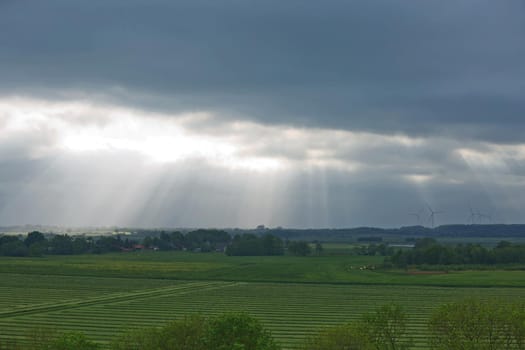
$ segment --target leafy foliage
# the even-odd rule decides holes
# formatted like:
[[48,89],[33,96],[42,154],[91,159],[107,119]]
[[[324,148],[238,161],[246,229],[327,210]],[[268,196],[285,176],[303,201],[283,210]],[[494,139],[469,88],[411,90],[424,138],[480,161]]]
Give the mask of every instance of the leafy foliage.
[[434,312],[429,322],[429,329],[431,333],[430,341],[432,349],[439,350],[514,350],[525,350],[525,305],[521,303],[508,303],[494,300],[468,299],[462,301],[443,305]]
[[75,332],[68,333],[64,333],[60,335],[55,339],[50,342],[46,350],[95,350],[100,348],[99,345],[87,339],[83,333]]
[[147,328],[141,329],[130,330],[124,333],[115,339],[112,344],[111,349],[116,350],[160,350],[161,336],[161,330],[154,328]]
[[164,349],[193,350],[206,350],[206,341],[209,331],[209,324],[206,319],[201,316],[191,316],[184,319],[185,320],[172,322],[162,329],[159,336],[160,341],[159,348]]
[[96,350],[100,349],[100,345],[91,341],[81,332],[74,332],[56,333],[52,331],[44,329],[38,329],[31,332],[29,336],[30,341],[27,350]]
[[229,350],[235,349],[242,350],[276,350],[278,348],[270,333],[263,328],[259,321],[244,313],[229,313],[217,317],[210,320],[210,330],[208,340],[208,349]]
[[494,249],[488,249],[478,244],[461,244],[454,246],[449,246],[438,244],[433,238],[423,238],[416,241],[414,249],[410,250],[398,251],[389,259],[393,264],[400,267],[404,267],[408,265],[423,265],[421,264],[435,265],[490,264],[498,264],[525,263],[525,245],[513,244],[502,240]]
[[373,313],[365,315],[362,322],[362,328],[367,337],[377,350],[405,350],[410,348],[412,344],[407,333],[407,315],[401,306],[393,304],[382,306]]
[[175,321],[162,328],[152,328],[140,330],[133,330],[123,334],[112,343],[112,350],[213,350],[275,350],[279,349],[269,332],[265,330],[257,320],[244,313],[228,313],[209,319],[199,316],[188,317],[180,321]]
[[409,350],[412,344],[407,334],[407,316],[403,309],[398,305],[384,305],[372,313],[365,314],[360,321],[321,330],[316,336],[307,339],[302,350]]
[[374,350],[373,346],[359,325],[353,324],[347,324],[324,329],[314,336],[307,339],[301,350]]

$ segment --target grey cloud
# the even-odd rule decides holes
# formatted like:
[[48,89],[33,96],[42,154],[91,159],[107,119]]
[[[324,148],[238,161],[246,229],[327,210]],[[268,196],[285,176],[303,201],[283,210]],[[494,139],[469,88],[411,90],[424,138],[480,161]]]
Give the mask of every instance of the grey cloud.
[[[270,211],[279,210],[279,195],[275,197],[276,201],[270,209],[268,190],[259,186],[267,183],[263,175],[234,173],[199,162],[180,163],[173,166],[155,167],[141,165],[141,160],[122,152],[117,154],[95,157],[88,155],[73,157],[62,156],[44,160],[44,164],[31,161],[16,164],[3,162],[0,171],[1,184],[6,186],[0,186],[0,222],[4,224],[37,222],[49,224],[56,223],[68,225],[92,225],[181,226],[250,226],[255,222],[270,222]],[[32,168],[30,178],[22,180],[19,175]],[[207,175],[214,172],[213,178]],[[282,187],[279,192],[284,193]]]
[[[55,143],[54,133],[49,130],[34,129],[34,130],[7,133],[9,135],[0,136],[0,160],[24,160],[28,158],[38,157],[41,153],[45,153],[47,148],[52,147]],[[1,127],[0,132],[2,132]]]
[[[18,95],[62,101],[81,101],[96,104],[96,108],[67,109],[52,116],[66,129],[98,128],[102,130],[119,118],[119,113],[107,115],[103,104],[146,109],[137,117],[155,124],[159,116],[150,111],[162,111],[166,116],[198,111],[210,112],[210,118],[179,118],[176,122],[190,134],[239,146],[239,157],[285,158],[291,167],[285,171],[259,173],[219,166],[195,157],[169,165],[152,165],[136,152],[113,150],[73,153],[62,150],[54,130],[42,123],[19,131],[1,132],[14,115],[0,116],[0,224],[31,223],[85,225],[193,226],[254,226],[258,224],[304,227],[373,225],[390,226],[413,224],[408,214],[428,204],[444,212],[437,223],[466,222],[469,202],[499,221],[522,222],[524,158],[518,148],[502,148],[495,144],[525,143],[525,98],[525,7],[522,1],[460,0],[455,2],[394,0],[362,1],[211,1],[197,0],[165,1],[111,0],[100,2],[57,0],[42,2],[0,1],[0,95]],[[462,156],[460,149],[472,150],[472,158]],[[310,162],[316,160],[336,162],[335,166]],[[406,145],[395,137],[410,135]],[[351,171],[337,164],[359,165]]]
[[516,176],[525,177],[525,160],[521,159],[518,159],[508,158],[504,160],[509,169],[509,173]]
[[109,96],[137,106],[175,111],[211,110],[224,117],[254,119],[260,122],[368,131],[388,134],[401,132],[412,135],[438,135],[456,138],[474,138],[498,142],[523,142],[525,100],[522,96],[525,78],[525,34],[524,7],[521,1],[462,0],[453,3],[440,1],[330,1],[326,2],[284,1],[247,2],[232,0],[219,3],[211,1],[105,1],[103,5],[93,2],[56,0],[44,3],[23,1],[0,3],[0,89],[7,94],[55,93],[82,92]]
[[458,154],[458,150],[467,147],[481,152],[490,150],[487,145],[479,142],[461,142],[451,139],[435,138],[415,139],[406,139],[368,134],[360,134],[307,129],[299,132],[299,136],[290,135],[286,131],[276,132],[275,128],[260,131],[258,127],[254,130],[244,130],[238,137],[236,143],[241,145],[243,154],[254,156],[280,158],[297,163],[299,167],[304,167],[305,163],[318,161],[326,163],[331,161],[341,164],[355,165],[366,171],[384,172],[393,176],[418,175],[427,175],[446,176],[451,179],[462,180],[471,176],[472,171],[462,157]]
[[[476,180],[465,184],[430,183],[420,188],[392,174],[371,169],[353,174],[330,168],[292,171],[288,176],[230,171],[197,161],[191,161],[160,167],[146,167],[130,154],[118,153],[95,157],[89,154],[73,157],[63,156],[35,161],[2,163],[0,169],[1,184],[9,178],[9,186],[0,186],[0,221],[3,225],[26,223],[88,225],[185,226],[229,226],[252,227],[258,224],[292,227],[339,227],[365,225],[394,226],[415,224],[408,214],[428,204],[445,212],[438,220],[438,224],[466,222],[469,202],[474,203],[479,210],[491,213],[496,220],[521,221],[521,211],[511,199],[524,192],[522,187],[513,187],[511,196],[492,185],[486,190],[481,190]],[[28,173],[32,175],[23,179],[19,176]]]
[[[520,223],[522,215],[519,198],[524,195],[522,183],[513,178],[517,169],[487,169],[487,174],[471,168],[456,152],[459,146],[498,155],[497,150],[479,143],[461,144],[450,140],[428,139],[408,148],[388,139],[368,144],[359,142],[350,145],[313,134],[303,140],[305,150],[310,146],[332,150],[334,157],[344,163],[357,162],[362,166],[350,172],[331,166],[308,166],[304,157],[290,158],[292,165],[288,170],[262,173],[213,165],[202,159],[190,159],[170,164],[154,164],[134,152],[118,150],[102,152],[65,153],[58,149],[38,158],[30,157],[31,147],[40,148],[39,142],[29,143],[25,152],[16,151],[17,158],[0,152],[0,221],[3,225],[26,223],[81,225],[194,226],[234,226],[251,227],[261,223],[272,226],[303,227],[339,227],[365,225],[394,226],[414,224],[408,213],[416,211],[428,204],[447,212],[439,218],[438,224],[466,222],[468,205],[472,203],[481,211],[490,213],[498,221],[509,220]],[[247,153],[253,156],[286,157],[288,153],[276,153],[275,149],[263,150]],[[512,149],[500,154],[502,159],[521,161],[519,157],[511,157]],[[426,175],[431,177],[421,183],[412,181],[411,175]],[[247,144],[253,135],[245,134],[238,142]],[[271,133],[267,131],[264,140],[271,143]]]

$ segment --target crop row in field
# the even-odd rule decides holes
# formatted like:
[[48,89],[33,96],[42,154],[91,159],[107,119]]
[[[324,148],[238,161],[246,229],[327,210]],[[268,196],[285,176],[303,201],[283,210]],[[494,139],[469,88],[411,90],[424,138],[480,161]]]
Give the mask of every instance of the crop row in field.
[[53,305],[60,303],[83,301],[96,297],[146,290],[175,285],[177,281],[172,281],[145,279],[131,279],[63,276],[28,274],[0,274],[1,283],[0,288],[0,314],[23,309]]
[[[137,288],[131,291],[104,291],[114,282],[124,287],[126,283],[137,286],[137,282],[132,279],[113,279],[93,278],[91,294],[79,302],[75,301],[78,296],[70,293],[81,288],[77,285],[87,281],[74,277],[67,283],[67,277],[62,277],[63,294],[69,301],[55,300],[55,306],[50,298],[46,304],[49,308],[34,305],[11,313],[0,314],[0,340],[17,339],[22,340],[29,330],[42,327],[73,331],[83,331],[94,340],[107,343],[120,332],[131,327],[160,326],[172,319],[178,319],[190,314],[214,315],[228,311],[245,311],[261,320],[286,349],[293,349],[307,336],[320,328],[353,320],[383,304],[393,302],[404,306],[410,316],[410,332],[419,348],[425,349],[426,321],[432,309],[443,303],[472,295],[503,298],[525,299],[524,290],[519,288],[451,288],[408,286],[376,286],[274,283],[219,282],[202,281],[166,284],[167,281],[151,280],[151,289]],[[38,282],[42,284],[39,289],[45,294],[61,293],[60,285],[53,289],[43,277],[33,285],[38,288]],[[0,292],[0,300],[18,300],[16,296],[3,289]]]

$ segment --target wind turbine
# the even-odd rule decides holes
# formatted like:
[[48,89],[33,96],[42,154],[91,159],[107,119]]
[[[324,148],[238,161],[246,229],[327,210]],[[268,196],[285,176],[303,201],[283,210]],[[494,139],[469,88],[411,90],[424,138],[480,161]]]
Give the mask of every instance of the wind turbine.
[[469,219],[472,225],[476,224],[475,223],[476,216],[479,216],[479,214],[475,213],[473,209],[469,205],[470,214],[468,219]]
[[482,212],[477,211],[476,215],[477,215],[481,222],[482,219],[486,219],[489,224],[492,220],[492,217],[490,215],[481,213]]
[[421,214],[423,213],[424,209],[420,209],[418,213],[409,213],[409,215],[415,217],[417,220],[417,224],[420,225],[421,223]]
[[429,219],[429,220],[431,223],[431,227],[434,228],[434,224],[435,214],[439,214],[444,212],[440,211],[434,211],[427,203],[427,207],[430,212]]

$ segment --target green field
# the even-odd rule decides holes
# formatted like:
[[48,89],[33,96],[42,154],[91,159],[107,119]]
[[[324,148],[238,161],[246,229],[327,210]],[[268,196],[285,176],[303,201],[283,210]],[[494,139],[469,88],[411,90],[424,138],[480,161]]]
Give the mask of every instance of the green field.
[[[202,254],[179,252],[144,252],[142,253],[124,253],[97,255],[53,256],[42,258],[0,258],[0,273],[7,273],[76,276],[113,277],[185,280],[207,280],[261,282],[333,283],[334,284],[374,284],[491,287],[525,287],[525,273],[520,270],[496,270],[452,271],[446,274],[412,275],[403,270],[382,270],[378,268],[384,259],[378,256],[339,256],[301,257],[285,256],[263,257],[229,257],[219,253],[208,253]],[[377,268],[360,270],[365,266]]]
[[411,333],[419,348],[425,349],[425,321],[432,309],[445,302],[473,295],[518,300],[525,300],[525,271],[465,271],[445,274],[425,275],[411,275],[401,271],[361,270],[362,267],[381,263],[380,257],[227,257],[220,254],[164,253],[142,253],[35,258],[0,258],[0,342],[22,341],[30,330],[44,327],[62,330],[76,330],[85,332],[90,338],[104,343],[109,341],[126,328],[141,326],[157,326],[189,314],[213,315],[227,311],[246,311],[263,322],[286,349],[293,349],[307,335],[320,328],[354,319],[378,306],[391,302],[402,304],[409,313]]

